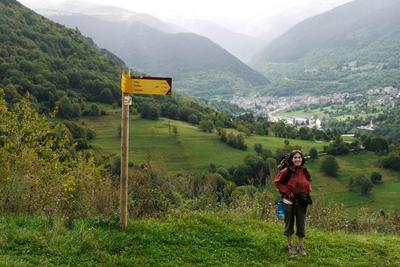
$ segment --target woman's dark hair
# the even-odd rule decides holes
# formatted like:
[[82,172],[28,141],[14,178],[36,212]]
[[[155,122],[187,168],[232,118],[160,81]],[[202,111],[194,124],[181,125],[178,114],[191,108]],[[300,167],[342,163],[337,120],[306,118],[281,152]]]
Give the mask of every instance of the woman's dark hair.
[[292,160],[295,154],[300,154],[302,159],[301,167],[302,166],[304,165],[306,160],[305,159],[303,153],[299,150],[294,150],[289,154],[289,158],[288,162],[289,166],[293,166],[294,165]]

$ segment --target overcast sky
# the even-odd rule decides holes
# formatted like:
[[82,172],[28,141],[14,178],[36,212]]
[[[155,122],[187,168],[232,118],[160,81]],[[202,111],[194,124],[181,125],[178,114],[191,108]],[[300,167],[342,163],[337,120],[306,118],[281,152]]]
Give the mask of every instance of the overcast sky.
[[[117,6],[137,12],[146,13],[167,21],[173,22],[180,21],[184,19],[202,19],[218,23],[226,27],[250,34],[253,34],[262,28],[268,27],[266,24],[281,20],[299,20],[328,10],[351,0],[138,0],[137,0],[84,0],[84,1],[107,5]],[[20,0],[21,3],[33,9],[42,8],[53,8],[63,2],[78,2],[73,0]]]

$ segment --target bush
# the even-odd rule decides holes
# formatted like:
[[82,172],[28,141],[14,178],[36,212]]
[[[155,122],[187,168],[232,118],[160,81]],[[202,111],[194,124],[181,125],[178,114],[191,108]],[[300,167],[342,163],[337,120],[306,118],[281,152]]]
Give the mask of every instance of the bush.
[[370,177],[371,182],[376,185],[377,184],[383,183],[382,182],[382,176],[381,174],[377,172],[373,172]]
[[381,161],[383,167],[385,168],[392,169],[398,171],[400,170],[400,155],[395,153],[390,153],[389,155],[382,158]]
[[340,155],[347,154],[349,151],[348,145],[344,143],[342,138],[341,137],[337,137],[336,140],[327,147],[325,147],[325,151],[329,154],[334,155]]
[[57,114],[59,117],[68,119],[71,118],[76,117],[76,115],[72,104],[70,100],[67,96],[63,96],[57,104],[58,110],[58,114]]
[[372,183],[365,175],[360,175],[354,178],[351,178],[349,182],[349,186],[351,191],[359,192],[363,195],[365,195],[369,193],[372,189],[374,185]]
[[0,149],[0,177],[7,177],[0,180],[0,209],[5,212],[26,213],[44,215],[50,217],[56,215],[64,216],[69,220],[80,217],[84,217],[96,214],[110,214],[114,208],[116,196],[111,183],[111,175],[101,167],[96,165],[94,157],[91,153],[77,153],[73,149],[69,139],[68,132],[64,125],[60,124],[55,125],[45,117],[38,114],[36,110],[29,103],[29,96],[25,96],[19,103],[15,104],[16,113],[9,111],[4,101],[0,98],[0,130],[9,149]]
[[255,150],[257,154],[261,154],[263,150],[263,148],[262,144],[258,143],[255,143],[254,146],[254,150]]
[[99,107],[97,106],[99,105],[93,104],[90,107],[90,109],[88,113],[89,116],[99,116],[101,115],[101,111]]
[[321,163],[321,171],[325,173],[326,175],[335,177],[336,176],[339,169],[339,166],[336,160],[333,156],[328,156],[324,158]]
[[199,129],[205,132],[212,132],[214,129],[214,125],[212,121],[208,119],[202,119],[199,123]]
[[110,89],[106,88],[104,88],[100,93],[97,98],[97,100],[103,103],[110,104],[112,104],[114,101],[114,97]]
[[309,152],[309,155],[311,159],[317,159],[318,157],[318,153],[316,149],[315,148],[311,148]]
[[129,205],[128,207],[130,216],[138,218],[149,217],[147,216],[157,217],[164,216],[171,207],[179,205],[182,202],[180,194],[176,193],[172,184],[168,182],[167,177],[163,175],[164,171],[156,168],[155,164],[148,162],[140,168],[135,169],[129,179]]
[[189,114],[188,121],[189,123],[194,124],[198,124],[199,120],[197,116],[195,114],[191,114],[190,116]]

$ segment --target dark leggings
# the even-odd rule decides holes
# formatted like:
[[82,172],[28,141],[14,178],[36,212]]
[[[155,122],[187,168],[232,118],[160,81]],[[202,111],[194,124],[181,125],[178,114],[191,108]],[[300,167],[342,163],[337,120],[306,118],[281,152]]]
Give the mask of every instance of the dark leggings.
[[284,215],[285,224],[284,235],[288,236],[292,236],[294,232],[294,225],[296,221],[296,235],[301,238],[305,237],[305,228],[306,212],[306,208],[305,206],[295,205],[290,205],[284,204],[284,211],[285,217]]

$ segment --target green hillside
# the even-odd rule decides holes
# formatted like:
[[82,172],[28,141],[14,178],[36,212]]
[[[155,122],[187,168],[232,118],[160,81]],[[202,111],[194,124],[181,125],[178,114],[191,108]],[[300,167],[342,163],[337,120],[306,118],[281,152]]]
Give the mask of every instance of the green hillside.
[[[196,127],[184,122],[162,118],[157,121],[140,119],[136,116],[131,116],[130,125],[130,135],[129,160],[137,164],[145,162],[148,157],[171,173],[186,171],[198,173],[202,173],[208,169],[210,163],[227,168],[240,165],[247,154],[256,154],[253,148],[255,143],[261,143],[265,149],[269,149],[273,152],[283,147],[285,139],[275,137],[254,135],[247,137],[245,141],[248,146],[248,150],[244,151],[233,148],[220,141],[216,133],[208,133],[201,131]],[[398,172],[382,169],[377,162],[377,156],[371,152],[364,152],[357,154],[337,157],[341,169],[337,178],[328,177],[320,171],[320,159],[308,162],[308,166],[313,174],[313,195],[326,203],[344,203],[347,208],[354,211],[361,206],[366,205],[375,210],[392,208],[399,209],[396,204],[400,199],[398,192],[400,184]],[[107,110],[108,115],[100,117],[90,117],[79,120],[86,126],[96,131],[96,138],[90,143],[98,155],[120,155],[120,139],[118,135],[118,128],[120,124],[120,113],[119,109]],[[369,195],[364,196],[357,192],[350,192],[348,187],[349,179],[363,173],[368,177],[375,171],[382,174],[384,183],[375,187]],[[289,139],[290,144],[301,146],[305,154],[313,147],[321,152],[326,143],[319,142]],[[177,137],[168,128],[176,126],[178,131]]]
[[343,232],[325,232],[313,229],[309,230],[306,242],[308,257],[289,257],[285,249],[285,239],[282,233],[282,225],[227,215],[220,216],[206,213],[195,213],[190,215],[175,215],[162,220],[150,219],[131,221],[125,231],[102,226],[90,221],[78,221],[68,228],[58,221],[52,224],[43,219],[31,217],[0,217],[0,260],[2,266],[33,266],[37,265],[48,266],[398,266],[400,262],[399,252],[400,236],[372,234],[351,234]]
[[137,21],[125,22],[103,20],[94,16],[78,15],[61,15],[57,16],[50,16],[51,19],[70,27],[77,27],[86,35],[92,38],[98,45],[111,51],[120,57],[130,66],[141,70],[152,75],[172,76],[174,80],[174,86],[181,92],[196,96],[209,97],[215,95],[231,95],[235,92],[242,91],[249,91],[255,87],[264,86],[269,82],[266,78],[243,63],[224,49],[205,37],[190,33],[166,33]]
[[388,86],[398,87],[399,45],[400,37],[398,29],[400,22],[398,15],[400,11],[400,2],[396,0],[374,1],[357,0],[336,8],[330,11],[308,19],[298,24],[281,36],[270,43],[254,60],[255,65],[273,81],[270,88],[274,93],[283,95],[292,94],[323,94],[337,92],[356,92],[365,91],[372,88],[382,88]]
[[[130,126],[130,141],[129,154],[130,160],[136,163],[143,162],[149,154],[156,160],[163,163],[168,171],[173,171],[188,170],[197,172],[206,170],[211,162],[219,166],[230,167],[239,164],[245,156],[249,153],[255,154],[253,147],[255,143],[262,143],[263,147],[274,151],[278,148],[282,148],[285,139],[279,138],[254,135],[245,139],[248,146],[248,151],[244,151],[232,148],[219,140],[219,136],[215,133],[208,133],[200,131],[197,127],[180,121],[171,120],[163,118],[157,121],[140,119],[131,115]],[[108,115],[97,118],[94,117],[81,119],[84,125],[96,131],[96,137],[91,143],[94,149],[103,154],[112,153],[119,156],[120,150],[120,139],[118,135],[118,128],[120,124],[120,110],[116,109],[112,110],[108,110]],[[322,150],[324,144],[308,141],[289,139],[290,143],[294,145],[300,145],[306,152],[312,147]],[[169,132],[169,125],[177,127],[178,132],[177,136]]]
[[[364,152],[360,153],[336,157],[340,167],[340,169],[337,177],[328,177],[320,171],[320,160],[313,162],[309,162],[308,165],[312,172],[313,176],[313,194],[319,197],[319,199],[329,203],[344,203],[349,210],[355,212],[362,206],[367,206],[373,210],[400,209],[397,204],[400,200],[400,194],[398,194],[400,187],[399,173],[394,171],[380,168],[375,154],[371,152]],[[348,186],[350,178],[363,174],[369,178],[372,172],[378,172],[382,174],[384,183],[375,186],[369,195],[362,195],[358,192],[350,192]]]
[[[108,52],[97,48],[91,40],[81,35],[78,30],[68,29],[37,14],[13,0],[0,1],[0,86],[5,88],[7,99],[11,100],[28,91],[40,105],[43,110],[48,111],[52,110],[59,99],[66,95],[78,103],[83,99],[95,101],[103,101],[112,102],[118,99],[120,94],[118,81],[121,68],[123,62],[115,56]],[[105,93],[108,100],[101,99]]]

